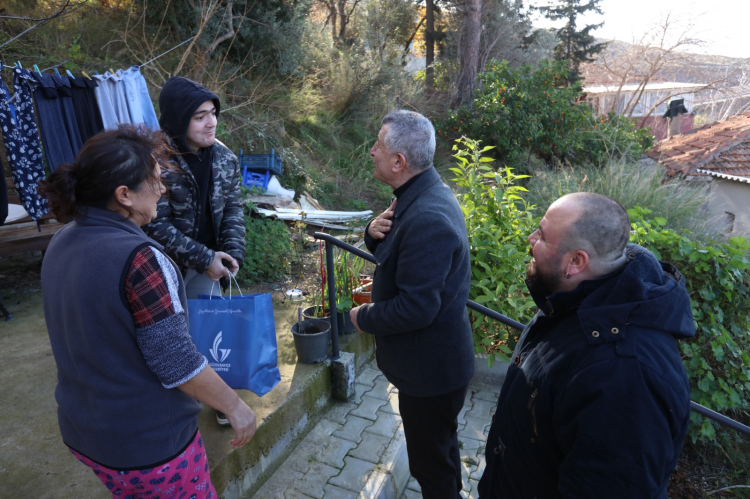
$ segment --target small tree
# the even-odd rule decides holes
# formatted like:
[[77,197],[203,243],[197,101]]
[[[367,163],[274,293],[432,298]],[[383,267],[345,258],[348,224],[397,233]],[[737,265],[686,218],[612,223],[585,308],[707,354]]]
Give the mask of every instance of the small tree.
[[557,35],[560,42],[555,49],[555,61],[568,61],[568,83],[572,84],[578,81],[580,73],[580,64],[587,61],[593,61],[592,56],[599,53],[605,48],[606,44],[596,42],[591,32],[601,27],[603,23],[588,25],[579,30],[577,25],[578,17],[590,11],[602,14],[599,4],[601,0],[588,0],[584,4],[584,0],[562,0],[552,5],[538,8],[551,21],[566,20],[565,26],[557,30]]
[[614,157],[639,156],[653,141],[650,131],[635,130],[633,121],[618,116],[596,117],[588,106],[574,104],[581,94],[577,88],[565,86],[568,76],[566,62],[550,63],[544,60],[537,69],[525,65],[513,71],[504,61],[491,63],[479,77],[472,108],[464,107],[450,113],[447,119],[438,125],[439,135],[444,137],[471,136],[498,147],[492,151],[495,158],[515,168],[524,169],[532,154],[551,164],[563,162],[578,164],[586,162],[601,165]]

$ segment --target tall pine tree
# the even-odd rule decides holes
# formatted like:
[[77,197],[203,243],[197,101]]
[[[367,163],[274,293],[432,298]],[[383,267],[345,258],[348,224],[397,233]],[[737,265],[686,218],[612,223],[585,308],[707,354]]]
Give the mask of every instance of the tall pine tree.
[[553,21],[566,20],[565,26],[555,31],[560,42],[556,47],[554,53],[555,60],[568,61],[570,71],[569,76],[569,83],[572,84],[578,81],[580,77],[580,64],[592,60],[592,56],[601,52],[606,47],[606,43],[596,43],[591,32],[601,27],[603,23],[588,25],[579,30],[577,24],[578,17],[590,11],[602,14],[599,4],[601,0],[559,0],[558,2],[546,7],[538,7],[544,16]]

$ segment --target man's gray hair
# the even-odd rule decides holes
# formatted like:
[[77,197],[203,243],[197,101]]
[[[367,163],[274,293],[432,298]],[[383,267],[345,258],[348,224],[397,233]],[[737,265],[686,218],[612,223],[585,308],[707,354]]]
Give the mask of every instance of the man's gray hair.
[[565,200],[575,201],[580,207],[579,215],[561,243],[561,249],[565,252],[577,249],[583,249],[590,253],[590,257],[607,260],[616,259],[622,256],[629,241],[631,227],[629,217],[624,207],[617,201],[609,197],[595,193],[581,192],[564,196]]
[[382,120],[382,125],[389,125],[389,130],[384,139],[385,147],[389,153],[402,153],[406,159],[409,168],[412,173],[419,173],[432,167],[436,144],[434,127],[426,117],[416,112],[404,110],[398,110],[387,114]]

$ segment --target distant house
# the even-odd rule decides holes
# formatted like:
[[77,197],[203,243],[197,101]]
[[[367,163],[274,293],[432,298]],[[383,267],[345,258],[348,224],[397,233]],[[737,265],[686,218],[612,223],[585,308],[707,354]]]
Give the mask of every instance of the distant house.
[[726,233],[750,233],[750,111],[732,117],[725,121],[707,125],[687,133],[659,142],[647,155],[665,168],[668,176],[683,176],[688,180],[710,182],[709,212],[713,215],[717,215],[726,222]]
[[[650,127],[657,141],[667,138],[669,126],[666,120],[662,117],[666,112],[669,101],[677,99],[684,99],[684,105],[690,111],[692,110],[696,91],[706,87],[702,84],[669,82],[643,84],[625,84],[621,87],[615,83],[587,86],[583,88],[584,101],[590,105],[598,115],[602,115],[612,111],[620,115],[629,116],[637,120],[639,128]],[[694,115],[690,113],[682,115],[678,129],[681,134],[689,131],[693,128]]]

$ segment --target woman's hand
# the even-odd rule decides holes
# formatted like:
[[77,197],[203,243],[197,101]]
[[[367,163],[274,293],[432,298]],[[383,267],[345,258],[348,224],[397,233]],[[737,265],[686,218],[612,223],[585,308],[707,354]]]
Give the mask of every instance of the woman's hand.
[[[229,277],[230,275],[235,276],[239,269],[238,262],[230,255],[224,252],[216,251],[212,262],[205,273],[212,281],[218,281],[223,277]],[[226,265],[224,264],[224,260],[229,263]]]
[[225,414],[235,432],[235,437],[229,442],[233,447],[240,447],[249,442],[256,432],[256,417],[254,412],[218,375],[208,364],[201,372],[183,384],[178,386],[179,389],[194,398]]
[[256,416],[254,412],[245,402],[238,398],[238,404],[232,411],[225,413],[230,424],[235,432],[235,438],[229,442],[233,447],[240,447],[249,442],[256,432]]

